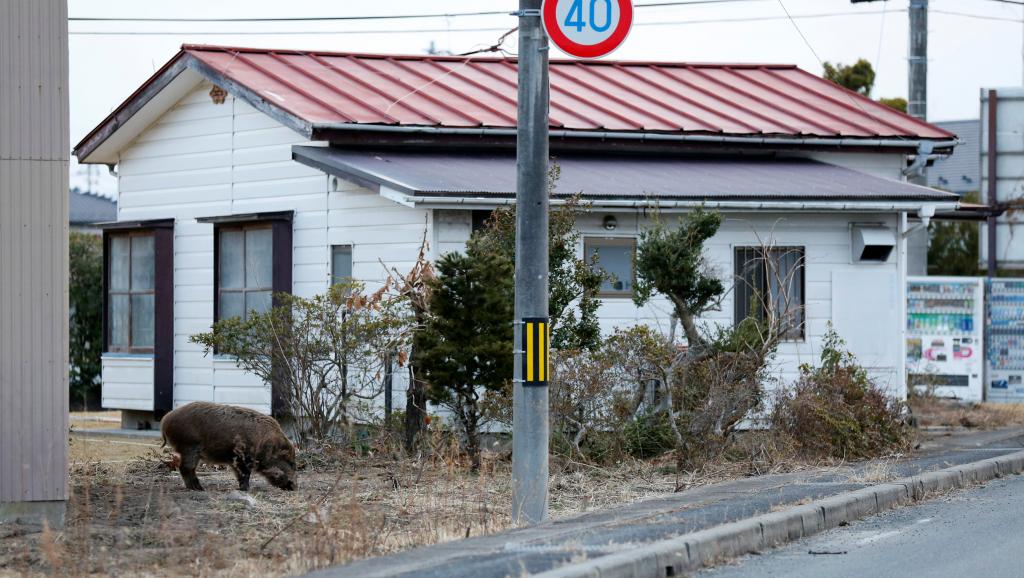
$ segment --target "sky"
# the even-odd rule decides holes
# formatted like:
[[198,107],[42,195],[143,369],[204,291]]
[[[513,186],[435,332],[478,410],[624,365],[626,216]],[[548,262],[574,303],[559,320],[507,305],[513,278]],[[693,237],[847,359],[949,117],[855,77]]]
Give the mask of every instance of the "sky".
[[[493,45],[503,32],[515,27],[517,18],[507,15],[307,22],[133,22],[77,21],[73,18],[135,17],[146,18],[276,18],[403,15],[516,10],[518,0],[378,0],[371,2],[348,0],[180,0],[159,3],[149,0],[69,0],[71,146],[73,146],[179,50],[182,43],[406,54],[424,54],[432,44],[436,50],[461,53]],[[731,0],[719,3],[638,8],[633,29],[623,45],[608,58],[667,61],[792,63],[820,75],[823,61],[851,63],[862,57],[872,62],[878,75],[872,97],[907,97],[908,0],[890,0],[851,4],[849,0]],[[935,121],[978,118],[980,89],[1022,85],[1024,77],[1024,7],[1019,0],[930,0],[928,119]],[[117,184],[104,167],[80,167],[72,158],[71,185],[115,197]],[[514,55],[517,43],[513,33],[504,45]],[[634,5],[653,4],[660,0],[634,0]]]

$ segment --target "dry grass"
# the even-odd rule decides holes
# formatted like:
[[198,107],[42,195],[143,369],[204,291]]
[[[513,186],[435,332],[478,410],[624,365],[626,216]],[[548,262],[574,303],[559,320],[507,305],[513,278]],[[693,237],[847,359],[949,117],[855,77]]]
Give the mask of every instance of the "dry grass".
[[[63,529],[4,526],[0,531],[0,575],[60,575],[120,574],[222,576],[282,576],[415,547],[501,531],[510,526],[510,465],[505,456],[486,455],[480,474],[470,474],[468,464],[450,443],[436,439],[429,457],[400,459],[379,448],[366,455],[329,451],[306,454],[298,492],[282,492],[255,477],[250,500],[236,491],[232,473],[220,468],[202,467],[199,473],[207,492],[187,492],[178,474],[165,465],[170,456],[156,442],[86,439],[73,435],[67,522]],[[554,459],[551,476],[551,516],[557,518],[752,474],[749,465],[741,463],[706,464],[698,471],[677,473],[669,461],[627,461],[605,468]]]
[[[302,453],[298,492],[281,492],[257,477],[248,496],[237,492],[233,475],[225,469],[202,466],[199,473],[207,492],[186,491],[178,474],[167,467],[171,455],[157,441],[90,439],[72,435],[70,483],[67,523],[64,529],[0,527],[0,575],[86,575],[107,574],[165,576],[284,576],[421,546],[501,531],[510,527],[510,464],[505,454],[485,454],[480,474],[473,474],[452,441],[438,435],[429,441],[426,456],[402,457],[382,443],[361,454],[329,448]],[[785,472],[834,470],[844,464],[835,461],[801,462],[774,436],[756,431],[741,435],[731,451],[688,471],[677,471],[673,457],[644,461],[628,459],[604,468],[561,458],[552,458],[550,485],[550,514],[559,518],[737,478]],[[886,472],[868,469],[862,482],[886,479]]]
[[1024,404],[965,403],[929,396],[915,396],[910,399],[909,405],[920,427],[959,427],[983,429],[993,429],[1012,426],[1024,426]]
[[69,421],[73,431],[78,430],[111,429],[118,429],[121,425],[121,411],[82,411],[80,412],[71,412]]

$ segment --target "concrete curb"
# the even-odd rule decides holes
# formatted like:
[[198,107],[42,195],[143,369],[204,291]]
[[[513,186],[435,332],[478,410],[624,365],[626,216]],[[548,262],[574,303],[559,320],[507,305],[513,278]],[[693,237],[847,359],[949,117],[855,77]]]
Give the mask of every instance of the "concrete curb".
[[848,492],[811,503],[727,524],[666,540],[639,545],[628,551],[609,555],[537,574],[536,578],[657,578],[683,575],[722,560],[763,550],[926,498],[931,494],[981,483],[1000,477],[1024,472],[1024,451],[1021,451]]

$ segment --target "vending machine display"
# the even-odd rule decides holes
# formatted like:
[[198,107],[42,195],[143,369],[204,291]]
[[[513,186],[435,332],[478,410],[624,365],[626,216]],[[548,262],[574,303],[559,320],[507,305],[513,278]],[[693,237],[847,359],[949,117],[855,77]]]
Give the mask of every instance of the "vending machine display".
[[984,317],[984,279],[965,277],[913,277],[908,279],[907,292],[907,359],[908,385],[921,389],[928,388],[937,396],[977,401],[982,400],[985,359],[983,355]]
[[1024,403],[1024,279],[992,279],[989,283],[988,300],[987,355],[988,363],[988,400],[995,402]]

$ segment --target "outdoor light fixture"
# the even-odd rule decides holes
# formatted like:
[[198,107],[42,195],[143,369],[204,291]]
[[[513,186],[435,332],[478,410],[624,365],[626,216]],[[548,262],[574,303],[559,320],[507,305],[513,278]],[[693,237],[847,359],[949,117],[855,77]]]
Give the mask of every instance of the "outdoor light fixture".
[[607,230],[611,231],[617,229],[617,220],[615,216],[611,215],[606,215],[603,220],[603,227]]

